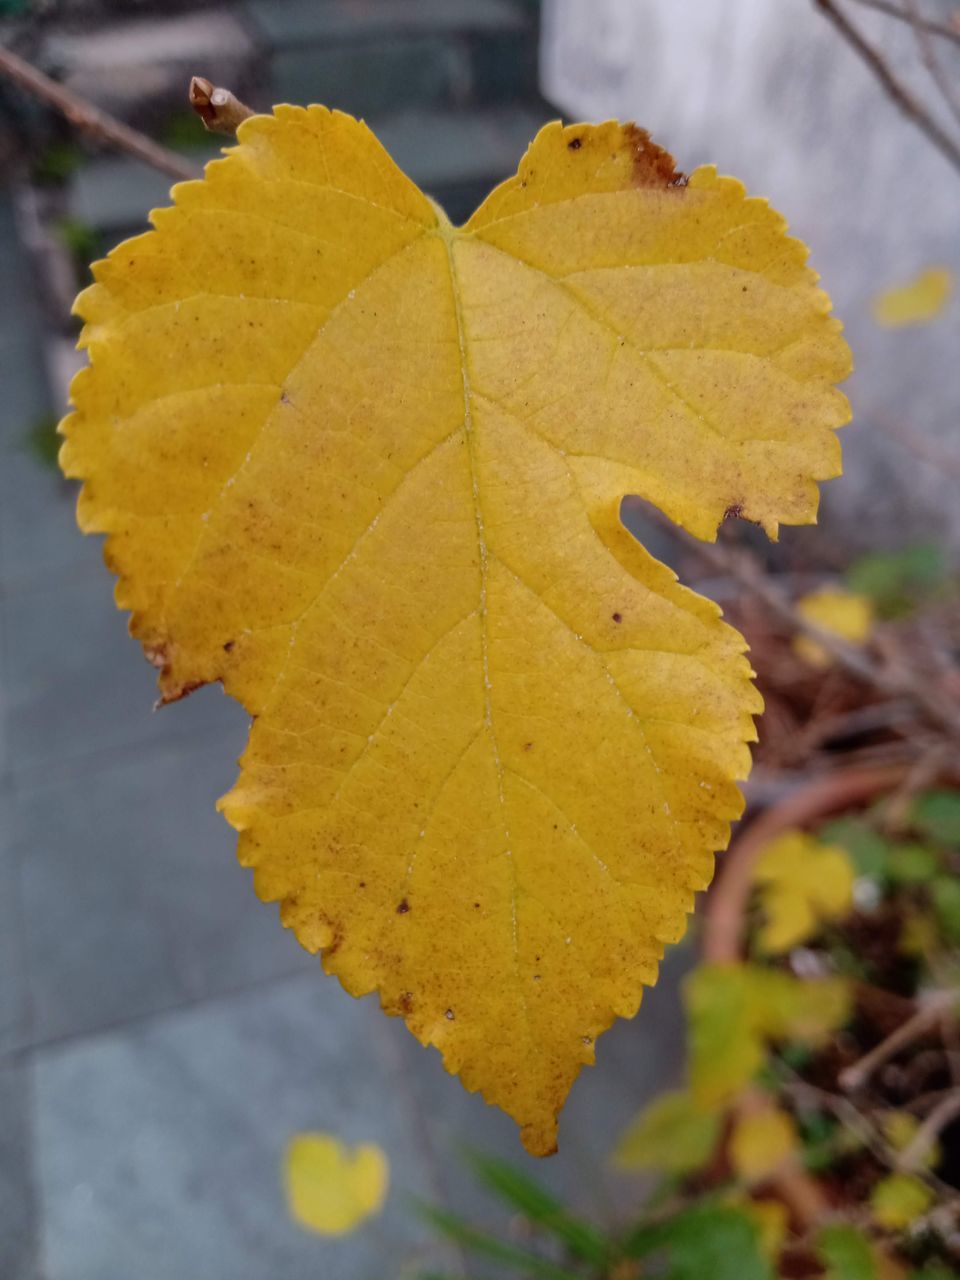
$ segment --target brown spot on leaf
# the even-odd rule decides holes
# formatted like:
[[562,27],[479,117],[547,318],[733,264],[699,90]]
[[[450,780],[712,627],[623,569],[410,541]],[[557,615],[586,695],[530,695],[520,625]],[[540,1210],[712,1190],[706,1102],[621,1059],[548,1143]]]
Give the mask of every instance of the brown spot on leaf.
[[449,1007],[445,1012],[445,1018],[450,1021],[454,1021],[455,1017],[454,1011]]
[[743,511],[743,507],[741,503],[737,502],[730,505],[726,508],[723,516],[723,520],[742,517]]
[[343,929],[337,924],[333,924],[333,936],[324,948],[324,961],[328,960],[338,952],[343,945]]
[[576,151],[580,149],[582,145],[582,140],[579,136],[571,139],[567,144],[568,149],[572,151]]
[[632,184],[638,187],[681,188],[687,184],[686,175],[676,169],[674,160],[670,153],[653,142],[648,132],[631,123],[623,125],[624,139],[633,152],[633,165]]
[[184,699],[207,682],[203,681],[187,681],[178,688],[174,688],[163,690],[154,707],[158,708],[166,706]]
[[229,653],[234,649],[235,645],[235,641],[231,640],[224,643],[222,647],[224,652]]
[[622,622],[622,615],[618,610],[611,615],[614,622],[618,624]]
[[398,1007],[401,1014],[405,1017],[409,1016],[413,1010],[412,992],[402,992],[398,1000]]
[[533,741],[529,742],[525,742],[522,747],[523,751],[530,751],[533,747]]
[[409,903],[405,897],[399,904],[396,909],[396,913],[402,915],[408,913],[410,909]]

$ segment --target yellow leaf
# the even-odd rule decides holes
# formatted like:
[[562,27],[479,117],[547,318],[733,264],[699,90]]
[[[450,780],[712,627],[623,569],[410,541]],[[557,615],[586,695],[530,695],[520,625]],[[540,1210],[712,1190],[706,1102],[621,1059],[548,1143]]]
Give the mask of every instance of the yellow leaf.
[[953,291],[953,278],[951,270],[944,267],[928,267],[906,284],[891,288],[879,294],[873,302],[873,317],[880,326],[893,328],[926,323],[940,314],[945,307]]
[[895,1230],[907,1227],[931,1206],[935,1197],[933,1191],[921,1180],[910,1174],[890,1174],[875,1186],[871,1195],[871,1206],[874,1218],[881,1226]]
[[[910,1112],[891,1110],[880,1115],[880,1128],[888,1144],[897,1152],[905,1150],[913,1140],[920,1126],[920,1120]],[[912,1163],[912,1167],[932,1169],[941,1161],[941,1150],[939,1142],[934,1137],[918,1155],[918,1160]]]
[[385,1200],[389,1179],[389,1166],[385,1153],[376,1144],[362,1144],[351,1150],[336,1138],[325,1133],[301,1133],[292,1138],[287,1147],[285,1159],[285,1180],[288,1205],[292,1217],[305,1228],[324,1235],[343,1235],[356,1229],[366,1218],[379,1212]]
[[738,1202],[755,1223],[758,1229],[761,1249],[765,1257],[772,1262],[776,1261],[782,1249],[787,1233],[789,1222],[789,1211],[782,1202],[775,1200],[757,1200],[746,1198]]
[[740,1116],[736,1121],[730,1139],[729,1147],[731,1162],[736,1172],[748,1182],[761,1181],[777,1170],[799,1145],[796,1127],[791,1117],[777,1108],[771,1106]]
[[338,112],[284,106],[240,125],[238,146],[174,192],[175,207],[153,213],[154,230],[115,249],[77,303],[92,364],[76,377],[62,460],[66,473],[86,480],[78,509],[84,530],[105,533],[119,603],[158,670],[163,701],[217,680],[255,717],[238,784],[222,803],[261,898],[280,902],[282,920],[354,996],[374,992],[465,1084],[515,1117],[531,1153],[555,1149],[557,1111],[599,1036],[617,1016],[633,1016],[667,943],[676,941],[738,814],[759,701],[739,636],[634,540],[619,520],[622,495],[636,492],[706,540],[731,509],[767,529],[815,519],[818,480],[839,474],[838,428],[850,414],[834,383],[850,370],[840,328],[780,215],[708,166],[683,183],[667,155],[634,126],[550,124],[465,226],[458,229],[400,172],[366,126]]
[[765,921],[756,939],[760,950],[769,954],[781,954],[815,934],[823,923],[844,918],[852,908],[854,871],[848,855],[842,847],[823,844],[814,837],[801,831],[790,831],[777,838],[760,854],[754,873]]
[[840,978],[802,981],[785,972],[747,965],[701,965],[687,980],[684,990],[690,1025],[690,1073],[692,1093],[700,1106],[707,1108],[722,1105],[753,1079],[763,1062],[769,1042],[789,1040],[815,1046],[846,1021],[850,1007],[850,986]]
[[[839,589],[824,589],[804,596],[797,603],[797,611],[808,621],[848,643],[856,645],[864,643],[872,630],[874,619],[873,605],[869,597]],[[800,635],[793,642],[796,653],[813,666],[826,667],[834,660],[819,641],[810,636]]]
[[701,1108],[687,1091],[676,1091],[661,1095],[632,1122],[622,1136],[614,1154],[614,1163],[622,1169],[630,1170],[651,1168],[674,1174],[683,1174],[701,1167],[710,1159],[719,1136],[721,1118],[718,1113]]
[[918,911],[911,914],[908,910],[904,918],[900,935],[897,945],[898,950],[901,954],[914,957],[930,956],[936,952],[940,941],[940,934],[936,918]]

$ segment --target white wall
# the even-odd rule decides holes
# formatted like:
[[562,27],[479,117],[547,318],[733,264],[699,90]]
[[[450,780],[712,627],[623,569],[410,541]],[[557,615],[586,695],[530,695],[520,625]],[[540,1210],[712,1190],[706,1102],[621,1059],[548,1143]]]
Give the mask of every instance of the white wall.
[[[633,118],[672,151],[685,171],[707,160],[743,179],[752,192],[765,195],[789,218],[792,230],[811,246],[811,259],[847,328],[858,370],[847,387],[856,421],[845,433],[846,477],[826,487],[824,521],[855,545],[874,542],[896,545],[905,540],[946,531],[960,550],[960,499],[957,476],[918,462],[881,432],[879,421],[899,420],[960,460],[960,297],[934,324],[913,330],[880,331],[869,316],[874,293],[932,263],[949,264],[960,278],[960,175],[886,97],[875,78],[808,0],[546,0],[541,64],[544,93],[567,116],[594,119]],[[920,61],[910,28],[847,0],[839,0],[850,17],[875,41],[922,98],[960,135]],[[960,47],[941,41],[937,45],[960,90]],[[945,17],[955,8],[951,0],[925,0],[928,14]]]

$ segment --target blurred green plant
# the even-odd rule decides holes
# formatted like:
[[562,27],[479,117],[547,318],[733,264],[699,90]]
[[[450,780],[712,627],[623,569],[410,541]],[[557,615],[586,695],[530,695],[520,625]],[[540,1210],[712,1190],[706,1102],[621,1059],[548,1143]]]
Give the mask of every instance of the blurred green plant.
[[43,468],[59,476],[58,455],[62,440],[57,431],[59,418],[51,413],[36,419],[23,434],[23,447]]
[[[652,1207],[642,1220],[619,1232],[602,1232],[571,1213],[538,1182],[516,1167],[495,1157],[473,1153],[468,1159],[478,1179],[526,1225],[522,1245],[474,1225],[454,1213],[422,1205],[423,1214],[436,1230],[478,1261],[498,1264],[498,1273],[548,1280],[631,1280],[642,1275],[668,1280],[773,1280],[774,1273],[763,1248],[761,1227],[749,1206],[728,1204],[705,1197],[704,1202],[664,1212]],[[452,1280],[435,1271],[422,1272],[419,1280]]]
[[96,230],[81,219],[67,216],[59,219],[55,225],[57,236],[70,254],[78,275],[88,277],[89,265],[100,253],[100,240]]
[[943,549],[933,544],[920,544],[897,551],[871,553],[857,560],[846,572],[846,581],[851,590],[863,594],[872,600],[877,614],[883,619],[895,619],[907,616],[942,591],[948,583],[949,565]]
[[174,113],[168,117],[158,133],[158,141],[170,148],[177,150],[187,150],[209,145],[210,135],[204,127],[199,117],[193,110],[188,109]]
[[85,155],[81,147],[75,142],[58,142],[51,142],[37,154],[32,165],[32,174],[35,181],[50,184],[64,182],[84,163]]

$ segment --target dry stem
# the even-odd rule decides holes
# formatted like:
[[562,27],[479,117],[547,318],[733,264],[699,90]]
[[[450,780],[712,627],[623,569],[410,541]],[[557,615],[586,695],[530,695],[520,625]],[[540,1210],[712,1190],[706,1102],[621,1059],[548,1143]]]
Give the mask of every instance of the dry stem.
[[932,116],[894,72],[883,57],[866,39],[833,0],[812,0],[815,5],[873,72],[889,96],[905,115],[918,126],[956,169],[960,170],[960,146]]
[[10,50],[0,47],[0,72],[15,83],[58,111],[77,128],[97,140],[124,152],[174,179],[187,180],[200,176],[198,169],[189,161],[157,143],[65,88]]
[[953,992],[940,992],[928,998],[916,1013],[856,1062],[843,1070],[838,1078],[838,1082],[844,1090],[853,1091],[863,1086],[874,1070],[935,1026],[942,1016],[956,1005],[957,997]]
[[896,668],[879,664],[866,654],[804,618],[774,582],[747,553],[715,544],[705,543],[684,534],[658,513],[656,518],[714,569],[732,577],[759,599],[794,632],[806,635],[815,640],[850,674],[892,698],[907,698],[920,709],[927,720],[952,738],[960,740],[960,707],[941,690],[920,675],[905,667]]
[[906,8],[921,59],[956,120],[960,123],[960,101],[955,84],[941,62],[931,32],[924,26],[917,0],[905,0]]
[[242,122],[254,114],[253,110],[240,101],[228,88],[214,86],[206,77],[193,76],[189,84],[188,99],[192,108],[200,118],[208,131],[234,135]]
[[914,25],[932,34],[960,44],[960,28],[925,17],[919,15],[914,22],[911,16],[891,0],[855,0],[862,6],[873,9],[904,22],[910,22]]
[[925,1159],[941,1131],[949,1125],[960,1113],[960,1089],[955,1089],[945,1096],[939,1104],[931,1110],[917,1129],[907,1146],[900,1151],[896,1166],[903,1171],[914,1172],[922,1168]]

